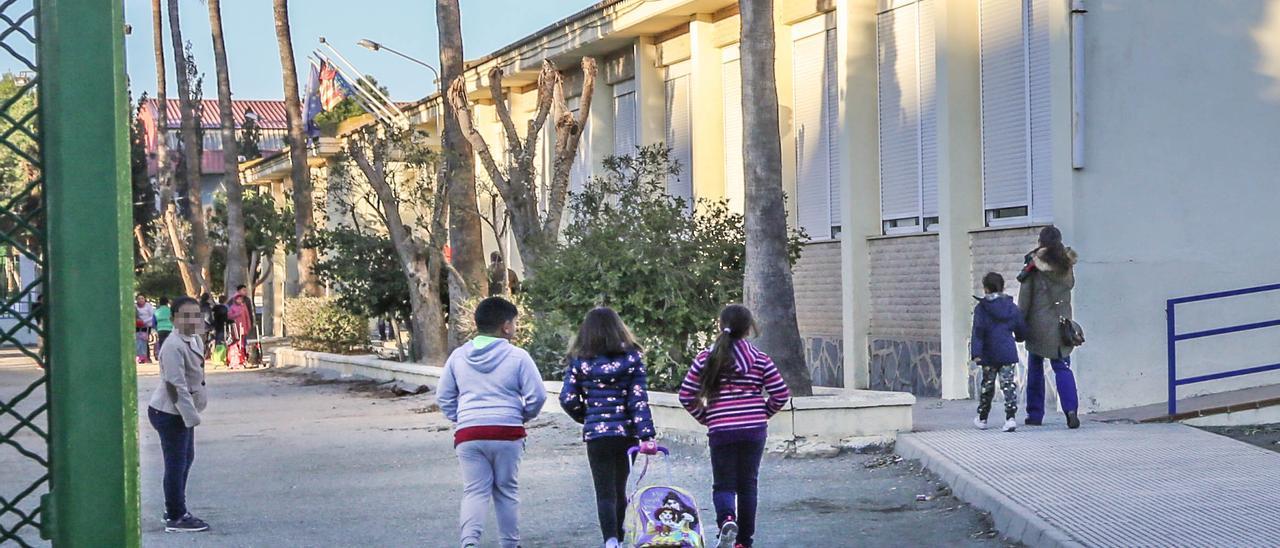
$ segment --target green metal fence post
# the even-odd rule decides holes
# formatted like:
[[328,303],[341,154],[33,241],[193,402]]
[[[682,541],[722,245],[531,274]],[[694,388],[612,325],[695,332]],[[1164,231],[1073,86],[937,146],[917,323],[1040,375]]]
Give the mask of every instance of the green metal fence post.
[[136,390],[135,371],[130,358],[132,269],[131,222],[127,129],[128,121],[124,68],[123,9],[120,0],[42,0],[38,1],[41,132],[48,218],[48,297],[49,313],[51,504],[46,506],[53,544],[60,547],[103,546],[133,547],[140,544]]

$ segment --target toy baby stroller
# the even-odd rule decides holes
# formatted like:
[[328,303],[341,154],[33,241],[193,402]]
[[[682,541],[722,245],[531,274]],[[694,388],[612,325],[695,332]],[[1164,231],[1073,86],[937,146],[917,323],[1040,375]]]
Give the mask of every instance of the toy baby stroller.
[[[698,505],[686,490],[670,485],[670,463],[663,463],[667,468],[668,485],[641,486],[652,458],[645,454],[644,466],[636,478],[636,488],[628,499],[625,524],[625,545],[637,548],[704,548],[701,521],[698,515]],[[664,455],[664,461],[669,457],[670,451],[664,447],[658,447],[658,452]],[[628,453],[633,459],[640,450],[634,446]]]

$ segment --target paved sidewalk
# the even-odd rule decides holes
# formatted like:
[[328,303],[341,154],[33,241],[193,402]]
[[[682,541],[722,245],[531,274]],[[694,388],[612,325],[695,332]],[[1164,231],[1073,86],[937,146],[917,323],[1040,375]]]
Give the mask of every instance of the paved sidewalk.
[[1070,431],[1059,427],[1021,427],[1013,434],[990,430],[954,430],[900,434],[896,450],[906,458],[918,459],[949,483],[959,498],[991,513],[1001,534],[1031,546],[1280,546],[1280,454],[1181,424],[1118,425],[1087,422],[1081,430]]

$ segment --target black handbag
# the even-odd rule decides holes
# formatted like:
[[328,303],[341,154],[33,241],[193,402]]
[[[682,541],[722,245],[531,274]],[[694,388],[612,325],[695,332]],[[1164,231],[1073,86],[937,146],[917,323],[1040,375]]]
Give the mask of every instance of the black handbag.
[[[1060,314],[1059,317],[1059,330],[1063,345],[1071,347],[1075,347],[1082,346],[1085,342],[1085,334],[1083,329],[1079,323]],[[1062,305],[1061,300],[1054,305]]]

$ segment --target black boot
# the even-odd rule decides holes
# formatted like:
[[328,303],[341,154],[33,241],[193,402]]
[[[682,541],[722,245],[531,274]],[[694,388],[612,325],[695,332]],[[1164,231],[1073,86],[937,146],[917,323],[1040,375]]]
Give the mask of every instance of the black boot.
[[1077,412],[1073,411],[1069,411],[1065,413],[1067,424],[1069,429],[1076,429],[1080,427],[1080,420],[1078,419]]

